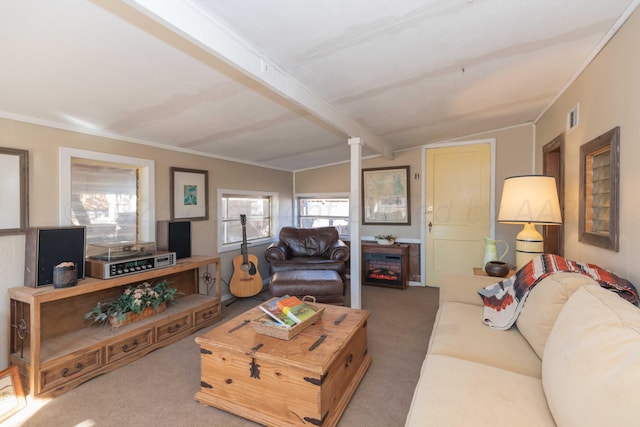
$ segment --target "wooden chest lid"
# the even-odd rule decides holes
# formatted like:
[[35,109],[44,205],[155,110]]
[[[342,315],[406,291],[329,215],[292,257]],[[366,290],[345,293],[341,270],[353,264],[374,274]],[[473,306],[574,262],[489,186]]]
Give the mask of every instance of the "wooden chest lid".
[[334,359],[351,340],[359,328],[365,327],[369,311],[329,305],[325,305],[325,310],[318,321],[298,335],[288,341],[261,334],[256,333],[251,326],[251,321],[264,313],[257,307],[253,308],[218,326],[206,333],[196,338],[196,342],[204,349],[211,351],[225,351],[244,354],[250,357],[275,363],[315,371],[319,374],[323,374]]

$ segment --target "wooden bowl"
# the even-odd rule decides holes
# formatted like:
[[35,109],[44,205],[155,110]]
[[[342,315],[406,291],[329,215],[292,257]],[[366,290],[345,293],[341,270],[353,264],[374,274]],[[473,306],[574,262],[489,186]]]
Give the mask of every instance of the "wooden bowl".
[[499,261],[491,261],[485,264],[485,271],[489,276],[498,277],[506,277],[510,270],[509,266],[507,263]]

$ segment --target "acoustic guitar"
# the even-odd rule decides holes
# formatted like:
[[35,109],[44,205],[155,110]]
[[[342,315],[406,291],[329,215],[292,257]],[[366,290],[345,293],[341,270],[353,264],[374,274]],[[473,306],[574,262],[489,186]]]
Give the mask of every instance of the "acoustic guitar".
[[263,284],[262,279],[257,267],[258,261],[256,256],[248,253],[248,249],[246,237],[246,215],[243,214],[239,216],[242,226],[243,242],[241,245],[241,254],[233,258],[233,273],[230,282],[230,291],[234,296],[239,298],[255,296],[261,292]]

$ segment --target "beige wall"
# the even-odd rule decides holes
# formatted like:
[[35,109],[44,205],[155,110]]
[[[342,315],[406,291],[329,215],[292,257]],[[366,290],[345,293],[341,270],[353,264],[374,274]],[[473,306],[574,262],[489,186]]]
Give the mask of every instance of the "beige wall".
[[[0,119],[0,147],[24,149],[29,151],[29,225],[34,226],[59,226],[58,162],[60,146],[147,159],[155,161],[155,220],[165,220],[170,218],[169,187],[171,166],[205,170],[209,171],[209,221],[192,221],[192,250],[193,254],[220,256],[222,265],[223,293],[227,292],[227,284],[232,272],[232,260],[238,251],[217,254],[217,189],[259,190],[279,193],[279,225],[292,223],[292,211],[293,178],[292,173],[263,168],[142,145],[4,119]],[[22,286],[24,277],[25,235],[0,236],[0,318],[9,319],[7,288]],[[263,246],[251,246],[250,251],[258,257],[258,264],[263,278],[268,277]],[[6,348],[8,328],[1,328],[0,333],[0,348]],[[7,366],[7,352],[0,352],[0,368]]]
[[[527,124],[507,129],[497,130],[455,140],[457,142],[496,139],[496,215],[499,205],[503,179],[509,176],[533,173],[533,125]],[[421,192],[422,186],[422,148],[417,148],[396,153],[394,160],[390,161],[380,157],[363,160],[362,168],[385,167],[409,165],[411,173],[411,226],[362,226],[362,237],[371,237],[381,232],[395,234],[401,239],[420,241],[422,233],[422,225],[420,221],[424,212],[424,198]],[[295,189],[297,193],[350,192],[350,164],[342,164],[295,173]],[[515,264],[515,254],[513,248],[515,244],[515,237],[522,227],[498,224],[496,228],[496,238],[507,241],[511,248],[506,260]],[[415,173],[420,174],[419,178],[415,179]]]
[[[572,260],[594,263],[615,272],[636,284],[640,284],[640,269],[635,267],[640,251],[640,229],[637,216],[640,212],[640,200],[638,196],[640,147],[640,59],[637,46],[640,39],[640,12],[636,11],[603,50],[539,121],[536,127],[536,148],[537,164],[541,165],[542,146],[565,130],[567,113],[579,102],[579,125],[565,135],[565,256]],[[578,238],[579,150],[581,145],[617,126],[621,126],[620,151],[621,190],[620,195],[620,251],[616,252],[581,243]]]

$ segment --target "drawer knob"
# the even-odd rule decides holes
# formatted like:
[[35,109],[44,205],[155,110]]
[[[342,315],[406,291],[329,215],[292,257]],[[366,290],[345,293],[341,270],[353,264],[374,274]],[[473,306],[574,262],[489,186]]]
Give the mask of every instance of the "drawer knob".
[[134,340],[130,348],[128,344],[124,344],[122,348],[123,352],[128,352],[134,350],[136,347],[137,349],[138,344],[137,340]]
[[79,372],[83,369],[83,365],[79,362],[75,365],[75,369],[76,370],[72,371],[65,367],[61,372],[62,377],[67,377],[71,375],[73,375]]

